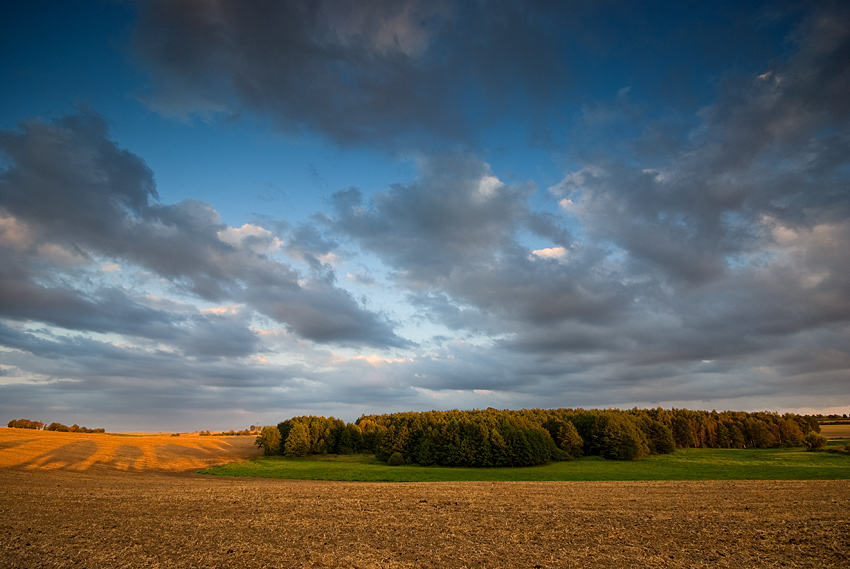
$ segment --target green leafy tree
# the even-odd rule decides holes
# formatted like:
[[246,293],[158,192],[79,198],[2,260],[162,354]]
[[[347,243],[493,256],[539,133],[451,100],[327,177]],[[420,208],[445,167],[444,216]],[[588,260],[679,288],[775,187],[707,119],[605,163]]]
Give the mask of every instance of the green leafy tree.
[[287,456],[296,457],[301,457],[306,456],[309,452],[311,447],[310,442],[310,434],[307,426],[301,422],[296,422],[289,431],[288,435],[284,443],[284,451]]
[[602,456],[607,459],[622,460],[637,460],[644,458],[650,454],[649,446],[643,433],[627,416],[616,414],[610,414],[602,434]]
[[804,435],[802,430],[797,422],[786,417],[779,422],[780,441],[783,446],[795,447],[803,445]]
[[580,458],[582,455],[584,443],[576,428],[572,423],[568,421],[558,428],[555,440],[559,448],[567,453],[573,458]]
[[670,454],[675,452],[676,444],[672,430],[658,421],[651,421],[649,425],[648,441],[652,452],[659,454]]
[[493,466],[506,466],[510,464],[508,444],[498,428],[492,427],[489,436],[491,462]]
[[435,440],[436,436],[432,427],[429,426],[421,438],[419,444],[416,448],[416,455],[415,459],[417,463],[423,466],[429,466],[436,463],[436,447]]
[[255,446],[263,448],[264,455],[275,455],[280,453],[280,449],[281,437],[280,432],[277,427],[272,426],[268,426],[263,428],[260,434],[255,438]]
[[380,440],[376,454],[376,458],[380,460],[388,460],[391,455],[398,452],[405,456],[409,455],[408,446],[410,439],[410,434],[407,426],[403,424],[391,425]]
[[692,448],[695,444],[695,439],[692,427],[690,421],[683,414],[678,414],[674,416],[671,427],[675,442],[678,447],[687,448]]
[[772,431],[764,421],[755,417],[751,417],[745,420],[744,425],[749,445],[754,448],[769,448],[773,446],[776,441]]

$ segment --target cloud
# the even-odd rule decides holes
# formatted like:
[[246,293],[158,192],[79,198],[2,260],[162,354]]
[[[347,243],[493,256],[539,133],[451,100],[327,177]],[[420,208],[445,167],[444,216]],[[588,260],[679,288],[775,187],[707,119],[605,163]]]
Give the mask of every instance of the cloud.
[[535,188],[527,185],[510,186],[493,177],[487,165],[473,157],[453,158],[436,157],[422,161],[421,177],[410,185],[395,185],[385,192],[374,194],[367,205],[355,189],[338,193],[335,200],[337,215],[331,224],[334,230],[355,240],[363,248],[379,256],[391,268],[398,283],[410,290],[412,302],[428,316],[454,330],[464,328],[480,333],[499,335],[521,333],[525,329],[570,320],[602,322],[612,316],[628,302],[628,292],[622,284],[608,280],[597,266],[593,246],[574,253],[569,263],[539,263],[530,248],[519,242],[524,231],[545,239],[556,239],[560,246],[548,248],[564,257],[571,246],[569,233],[556,217],[531,211],[529,202]]
[[[761,75],[734,73],[721,81],[716,101],[697,112],[698,124],[672,150],[666,140],[662,161],[651,165],[627,163],[613,154],[591,162],[551,189],[570,213],[578,217],[586,234],[596,241],[608,241],[625,251],[635,263],[646,264],[646,270],[662,269],[668,277],[698,284],[723,277],[732,259],[753,254],[768,246],[771,236],[765,220],[770,219],[810,228],[831,219],[845,219],[850,212],[846,192],[846,167],[850,150],[846,136],[850,108],[843,94],[850,85],[850,68],[847,56],[850,21],[846,9],[827,11],[819,9],[807,18],[796,33],[797,51]],[[663,155],[649,150],[656,139],[650,136],[633,142],[649,155]]]
[[[204,323],[188,321],[186,316],[153,309],[133,298],[134,294],[108,285],[98,275],[102,260],[131,266],[139,279],[151,281],[141,287],[154,286],[211,302],[240,302],[281,323],[306,339],[350,345],[399,346],[407,344],[393,332],[388,320],[361,307],[350,294],[335,286],[332,272],[306,277],[274,256],[281,242],[271,231],[249,223],[240,228],[227,227],[210,204],[191,200],[171,205],[158,204],[153,175],[139,158],[109,140],[105,119],[88,111],[47,123],[36,120],[21,124],[20,131],[0,133],[0,147],[8,159],[8,166],[0,174],[0,214],[5,262],[0,270],[3,316],[19,320],[32,319],[70,329],[142,335],[147,338],[180,336],[185,326],[193,329],[195,345],[188,352],[203,352],[212,316],[207,315]],[[234,346],[251,346],[244,324],[241,335],[234,330]],[[157,285],[148,272],[162,279]]]
[[385,192],[373,194],[370,207],[362,203],[362,195],[356,188],[338,192],[333,198],[337,216],[333,221],[333,229],[358,240],[361,246],[376,253],[390,266],[400,271],[400,278],[426,286],[451,277],[451,273],[456,267],[492,262],[497,251],[506,246],[529,213],[526,201],[533,191],[532,186],[507,186],[492,176],[487,165],[471,157],[439,156],[424,159],[421,166],[421,179],[410,185],[395,185]]
[[244,108],[271,118],[284,132],[315,131],[343,144],[356,143],[398,149],[437,139],[468,142],[476,129],[514,105],[517,92],[541,101],[564,88],[567,71],[555,55],[562,32],[552,21],[575,28],[573,13],[539,6],[508,5],[498,2],[468,3],[448,1],[373,1],[354,5],[338,0],[249,3],[218,0],[211,2],[151,2],[140,5],[140,19],[133,44],[138,57],[152,78],[156,89],[144,96],[151,106],[167,115],[240,113]]
[[543,249],[533,250],[531,254],[542,259],[551,259],[556,260],[560,259],[564,257],[568,254],[568,250],[564,247],[548,247]]
[[[53,120],[30,119],[0,136],[0,409],[72,423],[71,410],[111,417],[114,425],[158,411],[159,419],[210,428],[210,415],[228,429],[304,413],[341,415],[352,421],[361,412],[433,408],[645,405],[791,409],[846,396],[850,311],[850,136],[850,11],[841,3],[824,2],[805,10],[743,3],[695,12],[679,5],[623,7],[614,20],[606,3],[402,2],[153,2],[140,3],[132,47],[153,87],[141,97],[156,111],[189,119],[180,129],[196,129],[192,118],[267,121],[284,133],[305,135],[312,153],[315,134],[340,145],[369,145],[416,162],[417,174],[394,184],[357,171],[307,220],[248,219],[230,227],[210,202],[160,203],[153,173],[142,158],[115,144],[104,118],[87,110]],[[778,40],[798,20],[781,49]],[[355,154],[369,161],[383,153]]]
[[[472,157],[422,159],[419,179],[366,197],[356,189],[337,193],[332,229],[377,256],[389,267],[397,284],[405,289],[419,316],[515,355],[516,359],[502,364],[517,378],[512,388],[528,391],[536,384],[542,389],[621,390],[632,400],[648,400],[661,381],[675,398],[687,398],[678,385],[698,376],[708,393],[715,388],[776,395],[796,376],[835,387],[833,376],[848,356],[842,345],[850,318],[850,259],[846,248],[850,201],[846,192],[850,159],[848,103],[840,94],[850,77],[849,59],[843,57],[850,35],[846,10],[836,13],[815,12],[801,25],[795,52],[774,64],[768,75],[732,74],[719,83],[717,100],[700,110],[691,129],[664,141],[665,152],[648,151],[624,161],[617,150],[583,156],[587,162],[549,190],[562,206],[563,217],[531,210],[533,187],[501,183],[484,162]],[[447,368],[434,385],[416,384],[426,389],[469,385]],[[645,148],[658,142],[650,118],[631,145]],[[528,246],[527,234],[551,244]],[[724,362],[708,371],[704,359]]]

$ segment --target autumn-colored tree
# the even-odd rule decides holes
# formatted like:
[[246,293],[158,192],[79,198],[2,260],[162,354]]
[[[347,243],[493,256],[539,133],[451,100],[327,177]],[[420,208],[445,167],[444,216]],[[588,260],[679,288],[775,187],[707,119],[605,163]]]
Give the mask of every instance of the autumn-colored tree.
[[567,421],[559,425],[556,433],[555,440],[559,448],[567,453],[573,458],[581,458],[583,451],[583,441],[576,428],[572,422]]
[[779,422],[780,441],[782,445],[792,447],[803,445],[804,435],[802,430],[797,422],[789,418],[784,418]]
[[37,421],[31,421],[27,419],[21,419],[17,420],[10,420],[6,427],[13,428],[20,428],[40,430],[44,427],[44,423]]

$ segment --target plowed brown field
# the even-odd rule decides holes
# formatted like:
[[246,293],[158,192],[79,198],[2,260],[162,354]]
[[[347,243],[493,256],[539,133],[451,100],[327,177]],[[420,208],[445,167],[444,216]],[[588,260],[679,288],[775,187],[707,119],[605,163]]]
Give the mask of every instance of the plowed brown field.
[[[594,567],[850,567],[850,481],[718,482],[409,483],[404,484],[317,482],[210,477],[164,469],[163,464],[183,464],[176,454],[166,461],[155,442],[138,446],[143,455],[132,462],[92,459],[107,447],[90,448],[72,460],[55,450],[40,453],[26,449],[33,441],[3,439],[1,457],[10,452],[29,457],[0,468],[0,567]],[[215,448],[185,446],[190,461],[209,461]],[[211,442],[234,442],[232,437]],[[112,456],[123,456],[116,446]],[[127,437],[125,445],[138,439]]]

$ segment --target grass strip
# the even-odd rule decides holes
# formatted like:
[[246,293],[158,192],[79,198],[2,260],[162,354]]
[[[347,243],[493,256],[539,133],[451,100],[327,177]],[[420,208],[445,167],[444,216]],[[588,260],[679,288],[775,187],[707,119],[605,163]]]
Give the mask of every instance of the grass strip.
[[[776,449],[680,449],[670,455],[654,455],[644,460],[621,462],[592,457],[540,466],[519,468],[455,468],[411,465],[391,467],[369,455],[328,455],[296,459],[281,457],[264,457],[203,469],[199,473],[225,476],[312,480],[390,482],[525,481],[676,481],[699,480],[825,480],[850,479],[850,455],[846,452],[807,452],[801,448],[780,448]],[[847,444],[848,440],[833,440],[828,447],[836,451]]]

